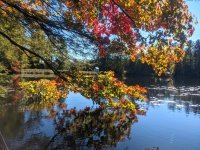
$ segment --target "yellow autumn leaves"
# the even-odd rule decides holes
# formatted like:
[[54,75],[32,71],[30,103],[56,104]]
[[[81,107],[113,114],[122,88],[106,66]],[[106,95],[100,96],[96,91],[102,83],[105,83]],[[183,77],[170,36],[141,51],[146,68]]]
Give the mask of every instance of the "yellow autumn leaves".
[[85,97],[93,99],[98,104],[103,107],[118,108],[122,108],[128,110],[135,111],[136,109],[134,101],[136,99],[145,100],[146,89],[143,88],[137,85],[135,86],[128,86],[122,82],[116,79],[113,72],[105,72],[104,74],[100,74],[95,76],[85,76],[81,74],[77,74],[74,79],[66,82],[60,81],[42,79],[38,81],[21,82],[20,85],[25,94],[24,101],[25,104],[32,109],[50,107],[56,104],[60,98],[67,96],[67,91],[71,91],[78,92],[85,96]]
[[24,98],[22,101],[22,103],[24,103],[32,109],[38,109],[47,107],[51,107],[51,106],[56,104],[60,98],[64,98],[66,97],[68,92],[67,91],[66,89],[59,89],[59,86],[58,86],[56,81],[54,80],[40,79],[42,80],[36,81],[20,82],[19,86],[23,89],[24,94]]
[[161,49],[155,46],[155,47],[152,46],[148,48],[146,52],[143,52],[142,56],[140,58],[142,62],[142,63],[146,63],[151,66],[152,66],[154,71],[160,76],[163,74],[165,74],[170,71],[170,67],[174,64],[177,63],[183,59],[185,53],[183,49],[178,47],[174,47],[170,46],[164,47]]

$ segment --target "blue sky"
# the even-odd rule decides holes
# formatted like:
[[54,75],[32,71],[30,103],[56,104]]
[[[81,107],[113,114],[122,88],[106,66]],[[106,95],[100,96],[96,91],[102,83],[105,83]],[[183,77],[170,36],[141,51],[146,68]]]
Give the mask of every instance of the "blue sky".
[[200,0],[186,0],[188,7],[189,7],[189,11],[194,15],[195,15],[195,18],[196,16],[199,23],[196,25],[195,26],[195,31],[192,37],[191,36],[191,40],[195,41],[199,39],[200,39]]

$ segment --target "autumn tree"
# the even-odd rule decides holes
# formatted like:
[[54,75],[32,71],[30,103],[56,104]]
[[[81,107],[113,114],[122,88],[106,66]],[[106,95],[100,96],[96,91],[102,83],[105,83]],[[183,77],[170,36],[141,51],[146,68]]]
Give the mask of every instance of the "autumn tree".
[[[14,21],[18,20],[24,29],[27,35],[31,35],[35,30],[45,33],[45,36],[62,56],[62,49],[66,46],[68,50],[75,52],[77,54],[86,55],[92,53],[98,53],[98,57],[104,57],[109,54],[128,55],[132,61],[138,60],[151,66],[158,75],[165,73],[171,64],[177,63],[183,59],[184,53],[183,49],[189,37],[191,37],[194,31],[193,24],[194,21],[192,15],[188,12],[188,8],[184,0],[163,0],[161,1],[151,0],[77,0],[0,0],[0,17],[4,20],[8,18]],[[52,63],[52,60],[45,56],[45,49],[41,49],[42,53],[23,42],[19,42],[7,28],[0,28],[0,35],[5,39],[25,53],[39,58],[56,74],[66,81],[74,81],[73,89],[77,90],[81,86],[86,87],[87,91],[92,89],[94,93],[88,93],[91,97],[95,93],[105,96],[110,104],[118,106],[128,107],[128,103],[134,111],[135,106],[122,96],[121,94],[129,95],[133,97],[139,97],[142,90],[138,87],[128,87],[114,78],[112,73],[108,73],[104,76],[97,76],[96,81],[82,78],[83,76],[77,75],[76,72],[69,73],[67,78],[58,71],[58,64]],[[116,95],[120,103],[116,104],[115,101]],[[108,85],[115,85],[113,88]],[[80,89],[80,91],[85,91],[85,89]]]
[[[1,24],[0,25],[0,29],[10,37],[12,37],[13,40],[20,45],[24,45],[26,47],[30,49],[34,52],[40,55],[44,58],[50,61],[52,64],[56,64],[57,68],[61,69],[65,66],[69,66],[68,56],[66,46],[62,45],[62,48],[59,49],[59,51],[56,49],[42,30],[35,28],[29,31],[25,28],[23,24],[19,19],[20,18],[12,18],[7,16],[2,15],[0,19]],[[0,65],[0,70],[7,70],[7,69],[15,72],[19,72],[21,68],[44,68],[45,64],[42,60],[42,59],[30,53],[23,51],[18,47],[9,42],[8,40],[1,36],[0,39],[0,58],[1,56]]]
[[[165,1],[147,0],[142,1],[138,0],[129,0],[125,1],[121,0],[56,0],[8,0],[1,0],[0,3],[1,11],[0,9],[1,18],[9,17],[13,20],[17,18],[23,25],[27,32],[32,32],[35,28],[44,31],[49,40],[55,45],[53,46],[61,47],[60,41],[64,41],[68,48],[72,50],[77,51],[84,54],[85,50],[91,51],[93,50],[98,51],[99,57],[103,57],[107,54],[115,52],[127,54],[134,62],[137,56],[144,63],[150,64],[159,75],[166,72],[171,62],[177,63],[183,58],[184,54],[183,48],[185,43],[187,42],[187,38],[191,36],[194,30],[193,25],[193,16],[188,12],[188,8],[184,0],[163,0]],[[14,44],[24,51],[31,50],[21,43],[17,43],[13,37],[7,34],[5,30],[1,29],[0,34]]]
[[[18,71],[20,67],[24,67],[28,66],[26,54],[22,52],[19,48],[11,44],[8,40],[1,36],[0,39],[0,63],[1,65],[0,70],[4,70],[4,71],[8,69],[15,72],[16,71]],[[21,44],[25,43],[25,38],[24,29],[20,24],[18,20],[16,18],[14,22],[8,18],[5,18],[7,19],[1,17],[0,20],[1,24],[0,25],[0,29],[9,31],[10,35],[11,36],[16,38],[16,43],[17,41],[20,45]]]
[[178,75],[187,76],[200,76],[200,70],[199,66],[200,62],[200,40],[196,40],[198,41],[190,41],[189,40],[188,45],[189,46],[185,47],[185,56],[182,62],[176,65],[175,75],[180,76]]

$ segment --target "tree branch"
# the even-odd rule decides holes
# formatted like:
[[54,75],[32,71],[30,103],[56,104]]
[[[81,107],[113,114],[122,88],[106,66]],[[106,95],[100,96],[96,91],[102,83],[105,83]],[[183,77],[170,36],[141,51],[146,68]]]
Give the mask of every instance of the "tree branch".
[[[54,66],[53,66],[44,58],[38,54],[23,46],[17,43],[13,40],[7,35],[1,31],[0,30],[0,35],[1,35],[5,38],[12,44],[19,48],[20,49],[25,53],[27,52],[39,58],[44,61],[47,66],[57,75],[62,79],[65,81],[67,81],[67,80],[59,71],[54,68]],[[72,75],[68,74],[67,74],[68,76],[73,77]]]
[[131,20],[135,27],[136,27],[136,23],[135,22],[132,18],[121,6],[119,6],[121,5],[116,2],[114,1],[116,0],[111,0],[114,4],[115,5],[129,18]]

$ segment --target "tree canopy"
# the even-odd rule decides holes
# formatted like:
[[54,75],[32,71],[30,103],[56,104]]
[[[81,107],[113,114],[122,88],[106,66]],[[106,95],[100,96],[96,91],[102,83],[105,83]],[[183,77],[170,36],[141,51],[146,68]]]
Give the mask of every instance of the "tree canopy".
[[[188,13],[188,8],[184,0],[165,0],[161,1],[151,0],[128,0],[126,1],[120,0],[40,0],[0,0],[0,8],[1,19],[9,18],[14,21],[17,19],[25,30],[25,34],[28,35],[36,30],[42,30],[48,39],[58,50],[65,45],[69,49],[83,54],[84,55],[92,51],[97,51],[99,57],[104,57],[105,55],[110,53],[125,54],[133,61],[139,58],[142,62],[152,66],[155,71],[159,75],[167,71],[170,63],[176,63],[183,59],[184,53],[183,48],[186,43],[188,38],[192,35],[194,30],[193,26],[194,20],[192,14]],[[46,62],[48,66],[56,72],[55,68],[46,60],[42,53],[39,54],[23,43],[19,43],[5,28],[1,28],[0,33],[3,37],[7,39],[13,44],[19,48],[38,57],[40,57]]]

